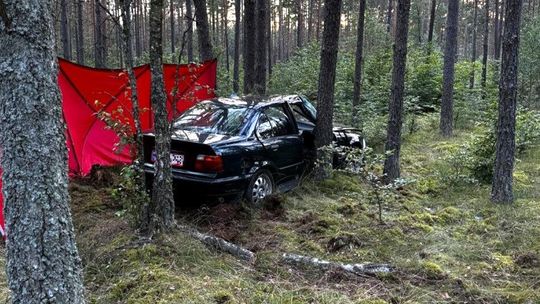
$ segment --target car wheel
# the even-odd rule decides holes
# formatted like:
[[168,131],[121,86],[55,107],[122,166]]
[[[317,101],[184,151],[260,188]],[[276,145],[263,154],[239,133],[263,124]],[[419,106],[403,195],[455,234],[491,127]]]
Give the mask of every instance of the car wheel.
[[253,205],[258,205],[266,198],[270,195],[274,193],[274,182],[272,177],[271,172],[265,169],[261,169],[254,174],[251,179],[245,194],[245,198],[247,202]]

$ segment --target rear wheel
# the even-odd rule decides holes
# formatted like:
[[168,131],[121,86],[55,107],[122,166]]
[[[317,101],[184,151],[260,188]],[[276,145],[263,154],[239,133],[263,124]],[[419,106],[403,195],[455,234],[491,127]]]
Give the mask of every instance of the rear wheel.
[[245,198],[248,203],[255,205],[259,205],[265,198],[274,193],[274,182],[272,177],[271,172],[265,169],[261,169],[255,173],[252,177],[245,194]]

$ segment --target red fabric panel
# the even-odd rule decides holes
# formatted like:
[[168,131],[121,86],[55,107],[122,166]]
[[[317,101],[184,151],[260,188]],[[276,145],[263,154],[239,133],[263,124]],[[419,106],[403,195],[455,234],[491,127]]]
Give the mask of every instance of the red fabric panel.
[[[97,69],[82,66],[60,59],[59,85],[63,96],[63,112],[67,126],[69,155],[70,173],[76,175],[85,175],[89,173],[93,165],[107,166],[132,162],[129,147],[125,147],[120,151],[114,151],[119,138],[113,131],[106,128],[106,124],[96,116],[98,111],[103,111],[109,113],[113,119],[130,126],[134,130],[134,123],[131,114],[131,92],[127,75],[124,71]],[[195,64],[185,65],[164,65],[164,81],[168,99],[170,118],[174,115],[171,110],[173,102],[176,102],[176,114],[181,113],[198,101],[214,97],[214,91],[216,83],[216,75],[217,63],[214,59],[199,65]],[[139,103],[141,124],[144,131],[150,131],[153,126],[150,96],[150,87],[151,75],[149,66],[145,65],[134,69],[137,80],[137,90]],[[172,93],[178,83],[178,92],[174,99]]]
[[[114,131],[107,128],[106,123],[98,118],[97,113],[101,110],[108,113],[115,119],[129,126],[134,130],[134,123],[131,114],[131,92],[127,75],[123,70],[115,69],[96,69],[75,64],[59,58],[59,67],[58,82],[62,97],[63,116],[67,127],[67,146],[69,153],[69,175],[85,175],[89,173],[93,165],[107,166],[131,163],[130,148],[126,146],[120,151],[114,151],[119,139]],[[212,60],[201,64],[179,65],[164,65],[164,81],[168,100],[169,118],[181,113],[199,101],[213,97],[216,84],[217,60]],[[134,69],[137,80],[137,90],[139,102],[141,123],[143,131],[150,131],[153,127],[153,123],[150,98],[150,87],[151,75],[149,65],[144,65]],[[0,167],[0,233],[4,231],[2,184]],[[172,103],[176,103],[176,112],[171,111]],[[178,87],[176,96],[172,96],[177,83]]]

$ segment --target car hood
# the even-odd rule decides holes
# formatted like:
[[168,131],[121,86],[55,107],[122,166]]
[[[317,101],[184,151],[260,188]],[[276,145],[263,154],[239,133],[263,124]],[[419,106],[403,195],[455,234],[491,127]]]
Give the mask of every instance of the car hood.
[[244,136],[239,136],[220,134],[211,133],[205,132],[200,132],[188,130],[177,129],[172,131],[172,139],[177,140],[186,141],[204,144],[209,145],[216,145],[234,142],[244,139]]

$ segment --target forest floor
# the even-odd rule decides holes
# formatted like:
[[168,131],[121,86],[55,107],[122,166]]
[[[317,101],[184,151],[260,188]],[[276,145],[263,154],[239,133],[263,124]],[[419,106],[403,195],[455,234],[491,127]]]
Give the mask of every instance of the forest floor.
[[[89,303],[540,303],[540,149],[534,147],[520,157],[516,167],[515,202],[512,206],[489,203],[490,186],[478,184],[449,185],[442,182],[440,175],[448,165],[444,160],[447,148],[466,139],[470,134],[463,130],[450,140],[435,135],[436,125],[435,120],[425,120],[416,133],[406,136],[402,153],[403,176],[417,181],[401,190],[400,198],[385,204],[383,212],[384,224],[380,224],[377,217],[377,207],[371,203],[368,187],[356,177],[341,173],[321,183],[306,182],[301,188],[269,200],[260,210],[250,210],[236,203],[178,209],[178,222],[191,225],[202,231],[224,238],[255,252],[258,258],[254,264],[245,263],[232,256],[209,249],[198,241],[178,231],[148,241],[140,238],[133,232],[123,214],[122,206],[111,194],[112,185],[100,185],[94,181],[76,181],[71,183],[72,207],[79,249],[85,268],[85,282]],[[334,270],[323,272],[309,268],[286,265],[280,260],[283,252],[300,254],[349,263],[390,263],[398,269],[394,273],[361,277]],[[8,295],[5,274],[0,273],[0,301]],[[0,262],[4,267],[5,261],[1,254]]]

